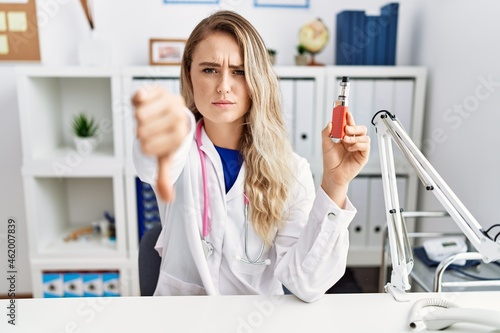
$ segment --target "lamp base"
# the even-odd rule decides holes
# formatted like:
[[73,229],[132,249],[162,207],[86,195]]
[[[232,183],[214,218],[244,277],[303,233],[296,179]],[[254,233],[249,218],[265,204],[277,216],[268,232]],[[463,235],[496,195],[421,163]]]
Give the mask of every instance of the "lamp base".
[[387,293],[391,294],[396,301],[401,302],[409,302],[410,300],[407,294],[403,291],[399,289],[398,289],[389,283],[387,283],[384,289]]

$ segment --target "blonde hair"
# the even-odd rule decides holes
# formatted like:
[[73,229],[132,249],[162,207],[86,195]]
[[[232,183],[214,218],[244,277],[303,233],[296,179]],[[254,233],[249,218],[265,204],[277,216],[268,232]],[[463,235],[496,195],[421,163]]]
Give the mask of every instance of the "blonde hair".
[[202,117],[195,106],[190,71],[193,55],[198,44],[214,32],[222,32],[233,36],[238,44],[242,53],[244,64],[245,78],[251,101],[251,107],[245,116],[243,132],[240,143],[241,154],[246,165],[245,192],[249,199],[250,211],[250,216],[254,229],[268,246],[273,242],[274,228],[278,229],[281,225],[288,209],[287,202],[294,176],[294,162],[293,153],[284,124],[280,98],[280,89],[278,79],[273,70],[266,47],[261,37],[254,27],[244,18],[238,14],[230,11],[218,11],[200,22],[192,32],[186,43],[181,68],[181,91],[186,103],[197,119]]

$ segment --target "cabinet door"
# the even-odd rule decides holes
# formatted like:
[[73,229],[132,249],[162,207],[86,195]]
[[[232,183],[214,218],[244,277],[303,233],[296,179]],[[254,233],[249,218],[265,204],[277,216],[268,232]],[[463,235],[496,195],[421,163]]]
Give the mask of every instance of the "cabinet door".
[[349,238],[351,247],[366,247],[368,240],[368,228],[369,206],[369,194],[370,178],[359,176],[352,180],[349,186],[348,195],[350,200],[357,209],[357,213],[354,218],[349,227]]
[[372,152],[374,148],[373,144],[376,144],[375,137],[376,139],[375,129],[371,122],[373,116],[375,112],[373,104],[374,94],[374,83],[372,79],[352,79],[350,92],[351,91],[349,103],[349,109],[353,116],[357,125],[363,125],[367,127],[367,133],[372,138]]
[[315,116],[315,105],[314,100],[315,84],[314,80],[303,79],[303,80],[295,80],[295,123],[294,144],[296,152],[310,161],[312,161],[313,143],[313,127]]
[[302,157],[306,158],[311,165],[311,167],[316,184],[321,177],[320,177],[315,156],[315,145],[321,145],[321,141],[320,134],[314,132],[314,124],[316,117],[316,83],[314,79],[308,78],[280,78],[280,86],[282,97],[282,106],[285,125],[292,145],[295,152]]
[[295,87],[293,79],[281,79],[280,83],[282,102],[282,106],[284,122],[291,142],[293,146],[293,143],[295,130],[294,129],[294,108],[295,104],[294,97],[294,89]]
[[280,85],[282,96],[282,106],[285,125],[289,134],[292,145],[295,151],[301,156],[307,158],[311,156],[313,149],[312,150],[313,141],[312,133],[314,122],[315,98],[315,82],[311,79],[303,79],[297,78],[289,79],[285,78],[280,80]]
[[[368,246],[380,249],[382,248],[383,236],[383,232],[387,222],[382,177],[374,177],[370,179],[369,196],[369,207],[368,230]],[[400,208],[404,208],[406,204],[406,177],[397,177],[397,185]]]

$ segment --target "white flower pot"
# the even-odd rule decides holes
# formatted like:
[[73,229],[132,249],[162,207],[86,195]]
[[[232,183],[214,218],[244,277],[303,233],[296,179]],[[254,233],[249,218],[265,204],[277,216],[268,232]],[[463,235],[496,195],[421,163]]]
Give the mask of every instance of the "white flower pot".
[[307,55],[303,54],[305,55],[295,55],[295,64],[299,66],[306,66],[308,63],[308,59]]
[[94,137],[78,137],[74,136],[73,139],[75,147],[80,156],[85,156],[90,155],[95,149],[97,145],[97,139]]

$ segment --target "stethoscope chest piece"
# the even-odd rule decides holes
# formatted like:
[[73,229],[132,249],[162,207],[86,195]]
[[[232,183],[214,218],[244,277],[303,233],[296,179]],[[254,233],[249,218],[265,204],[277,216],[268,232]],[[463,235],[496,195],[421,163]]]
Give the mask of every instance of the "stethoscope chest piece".
[[206,259],[208,259],[213,253],[214,249],[212,244],[205,239],[202,239],[202,245],[203,249]]

